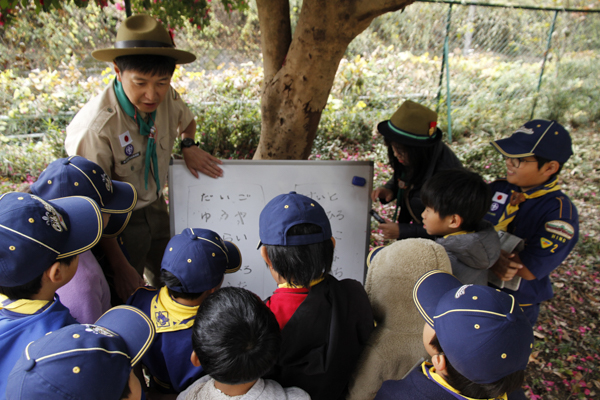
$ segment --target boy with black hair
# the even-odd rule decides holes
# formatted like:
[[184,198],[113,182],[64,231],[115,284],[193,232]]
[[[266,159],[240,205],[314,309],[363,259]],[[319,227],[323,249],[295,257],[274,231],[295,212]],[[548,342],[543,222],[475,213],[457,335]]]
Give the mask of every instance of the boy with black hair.
[[155,333],[153,324],[142,312],[130,306],[118,306],[103,314],[95,324],[71,325],[49,333],[37,340],[29,343],[8,378],[6,394],[8,400],[46,399],[51,400],[76,399],[99,400],[139,400],[143,398],[140,382],[132,370],[152,342]]
[[335,243],[328,218],[324,210],[316,201],[295,192],[274,197],[262,210],[259,220],[259,230],[261,254],[279,287],[266,302],[275,315],[282,330],[282,349],[274,369],[267,377],[276,380],[284,387],[297,386],[308,392],[313,400],[325,399],[330,400],[345,398],[351,374],[374,326],[372,310],[366,292],[359,282],[349,279],[339,281],[330,274]]
[[50,201],[45,201],[34,195],[22,193],[9,193],[0,195],[0,355],[0,399],[4,398],[7,377],[26,345],[52,331],[76,322],[55,294],[56,290],[70,281],[77,271],[79,255],[97,244],[102,234],[102,217],[97,205],[93,200],[83,197],[67,197]]
[[385,381],[374,399],[378,400],[427,399],[443,400],[468,399],[526,399],[520,389],[533,344],[533,331],[527,318],[512,296],[490,287],[478,285],[464,285],[452,275],[444,271],[434,270],[424,274],[414,286],[413,299],[418,310],[426,321],[423,330],[423,343],[431,359],[431,363],[425,362],[415,368],[401,381]]
[[446,250],[451,262],[453,274],[462,282],[466,284],[474,284],[487,285],[488,275],[488,269],[497,261],[500,254],[500,241],[498,235],[491,224],[483,219],[491,203],[488,185],[484,181],[479,174],[463,169],[452,169],[438,172],[427,181],[421,190],[421,199],[426,211],[422,212],[423,225],[428,234],[436,237],[436,242],[442,245]]
[[[128,183],[111,180],[99,165],[79,156],[73,156],[52,161],[40,175],[37,181],[30,186],[31,193],[47,200],[70,196],[82,196],[89,197],[97,203],[102,214],[103,222],[103,238],[116,237],[126,226],[137,200],[137,194],[134,187]],[[105,312],[111,307],[111,293],[108,282],[100,265],[90,249],[79,256],[78,272],[69,283],[57,290],[57,294],[61,297],[61,302],[69,309],[72,316],[80,323],[93,323]]]
[[100,165],[112,179],[132,183],[138,193],[138,201],[128,225],[122,235],[131,263],[123,255],[113,241],[102,242],[104,251],[115,274],[115,284],[120,297],[125,301],[143,282],[144,267],[150,284],[157,286],[160,272],[160,259],[169,240],[169,216],[162,189],[167,179],[168,168],[175,139],[180,137],[183,157],[190,172],[198,178],[198,171],[214,178],[222,176],[221,161],[199,148],[199,143],[195,142],[196,124],[191,111],[170,83],[176,64],[192,63],[196,57],[188,52],[176,49],[172,37],[160,22],[150,16],[141,14],[128,17],[119,27],[114,48],[96,50],[91,55],[98,60],[109,62],[114,66],[116,77],[101,94],[90,100],[77,114],[66,130],[65,148],[69,155],[80,155]]
[[162,393],[179,393],[204,374],[203,369],[193,366],[190,362],[190,355],[192,351],[191,330],[199,305],[212,293],[220,288],[226,273],[236,272],[241,267],[241,255],[236,245],[225,241],[215,232],[205,229],[195,229],[187,228],[180,234],[172,237],[162,260],[161,276],[165,285],[160,289],[149,287],[139,288],[131,297],[127,303],[143,311],[154,323],[157,333],[155,342],[142,359],[142,363],[147,369],[150,375],[150,389]]
[[209,296],[200,306],[192,330],[193,351],[190,359],[195,366],[202,366],[207,375],[199,380],[178,396],[178,400],[220,399],[233,397],[241,399],[284,400],[310,400],[309,394],[296,387],[284,388],[275,381],[261,378],[273,367],[280,352],[281,336],[278,324],[272,312],[254,293],[242,288],[226,287],[219,290]]
[[499,180],[490,184],[492,195],[492,205],[485,218],[493,224],[498,231],[505,231],[524,240],[525,248],[517,254],[502,253],[499,259],[492,268],[493,272],[504,281],[508,281],[517,276],[521,278],[519,288],[515,291],[505,288],[501,289],[515,297],[527,315],[532,325],[537,321],[540,303],[553,297],[552,285],[549,276],[565,259],[578,241],[579,233],[578,213],[568,196],[561,191],[557,176],[565,163],[573,153],[569,132],[556,121],[534,120],[526,123],[507,138],[492,142],[493,147],[505,157],[507,170],[506,180]]

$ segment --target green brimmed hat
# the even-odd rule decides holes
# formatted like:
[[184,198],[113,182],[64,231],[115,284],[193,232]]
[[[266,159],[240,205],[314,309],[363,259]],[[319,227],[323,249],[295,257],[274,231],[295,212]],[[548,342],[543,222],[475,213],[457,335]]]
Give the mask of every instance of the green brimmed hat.
[[441,140],[443,133],[437,126],[437,113],[422,105],[409,100],[406,100],[392,116],[390,119],[379,123],[377,129],[388,141],[397,142],[404,145],[422,147],[431,146]]
[[157,55],[170,57],[175,59],[178,64],[185,64],[190,63],[196,60],[196,56],[189,52],[181,50],[175,49],[175,45],[171,36],[161,23],[148,15],[139,14],[127,18],[119,27],[114,48],[96,50],[91,54],[94,58],[101,61],[112,62],[119,56],[132,55]]

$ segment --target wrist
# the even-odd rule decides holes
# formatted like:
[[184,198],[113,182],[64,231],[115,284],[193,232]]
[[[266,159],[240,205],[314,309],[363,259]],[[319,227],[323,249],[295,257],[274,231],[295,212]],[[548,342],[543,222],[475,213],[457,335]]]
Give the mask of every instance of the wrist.
[[195,142],[194,139],[186,137],[182,139],[180,143],[180,150],[181,150],[195,146],[199,147],[199,142]]

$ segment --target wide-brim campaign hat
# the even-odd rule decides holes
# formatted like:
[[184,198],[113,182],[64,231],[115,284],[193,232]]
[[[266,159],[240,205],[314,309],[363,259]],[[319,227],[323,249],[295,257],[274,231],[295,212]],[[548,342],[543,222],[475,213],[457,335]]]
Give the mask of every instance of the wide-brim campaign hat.
[[443,133],[437,126],[437,121],[438,117],[437,113],[422,105],[409,100],[406,100],[392,116],[389,120],[381,122],[377,125],[377,129],[388,141],[395,142],[408,146],[423,147],[431,146],[438,142],[442,139]]
[[185,293],[200,293],[214,288],[220,284],[225,274],[234,273],[240,269],[242,260],[239,248],[232,242],[223,240],[216,232],[207,229],[193,228],[185,228],[180,235],[176,235],[169,241],[161,263],[161,269],[170,272],[180,281],[180,285],[167,285],[169,289]]
[[41,338],[28,344],[19,360],[8,377],[6,393],[7,399],[13,400],[38,399],[64,399],[119,400],[128,381],[131,371],[151,345],[155,335],[154,325],[144,313],[132,306],[118,306],[108,311],[94,324],[70,325],[49,333]]
[[513,296],[492,287],[471,284],[465,285],[449,273],[437,269],[426,273],[418,280],[413,289],[413,299],[418,310],[425,320],[434,330],[444,353],[450,362],[459,373],[475,383],[486,384],[495,382],[515,372],[525,370],[533,345],[533,329],[528,319]]
[[46,201],[35,195],[13,192],[0,196],[0,268],[0,286],[13,287],[25,284],[39,276],[56,261],[85,252],[97,244],[102,235],[102,218],[100,210],[95,202],[88,197],[76,196],[62,198]]
[[70,156],[72,157],[58,159],[49,164],[36,181],[31,186],[32,193],[46,200],[77,195],[89,197],[96,201],[100,208],[101,212],[112,214],[127,214],[133,210],[137,202],[137,192],[133,185],[127,182],[113,181],[99,165],[80,156]]
[[125,19],[118,29],[115,44],[113,48],[95,50],[91,53],[94,58],[101,61],[112,62],[118,57],[129,55],[153,55],[166,56],[175,59],[177,64],[185,64],[190,63],[196,60],[196,56],[189,52],[177,49],[170,34],[161,23],[154,18],[144,14],[138,14]]
[[572,148],[572,141],[569,133],[562,125],[555,121],[541,120],[533,120],[526,123],[515,131],[510,137],[491,142],[498,152],[509,158],[521,158],[531,156],[538,156],[552,161],[556,161],[562,164],[566,162],[573,153]]
[[[325,211],[317,201],[308,197],[292,191],[287,194],[281,194],[272,199],[262,210],[259,217],[259,236],[260,240],[258,247],[264,244],[269,245],[288,246],[313,244],[323,242],[331,239],[332,235],[331,226],[329,220]],[[312,224],[321,227],[321,232],[309,234],[288,236],[287,233],[290,228],[302,224]]]

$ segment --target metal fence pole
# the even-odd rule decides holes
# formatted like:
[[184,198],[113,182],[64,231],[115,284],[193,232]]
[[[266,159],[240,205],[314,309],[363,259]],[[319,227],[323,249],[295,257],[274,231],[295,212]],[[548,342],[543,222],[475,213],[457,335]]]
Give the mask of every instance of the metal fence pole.
[[446,31],[443,52],[442,67],[440,73],[439,85],[437,97],[436,112],[438,112],[441,101],[441,93],[443,80],[444,70],[446,71],[447,95],[447,109],[448,131],[448,139],[450,143],[452,140],[452,132],[451,109],[450,77],[449,68],[448,58],[449,54],[448,49],[449,34],[450,30],[452,9],[452,4],[449,5],[447,20]]
[[549,33],[548,38],[547,45],[542,64],[536,93],[535,95],[531,113],[530,120],[534,119],[533,118],[534,114],[536,108],[542,81],[546,60],[551,47],[551,42],[556,20],[557,18],[558,10],[554,12],[553,19]]

